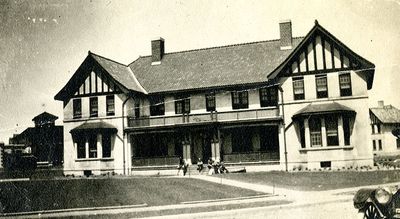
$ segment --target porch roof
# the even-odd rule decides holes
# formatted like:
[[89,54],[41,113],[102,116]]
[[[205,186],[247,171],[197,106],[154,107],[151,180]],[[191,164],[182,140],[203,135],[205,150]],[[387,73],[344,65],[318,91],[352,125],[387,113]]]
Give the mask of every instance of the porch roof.
[[336,113],[345,113],[356,114],[356,112],[352,109],[348,107],[335,102],[330,102],[332,103],[316,104],[310,104],[305,107],[297,112],[293,115],[292,119],[294,119],[298,117],[314,115],[318,115]]
[[70,131],[71,134],[79,132],[93,131],[96,132],[108,132],[115,133],[117,132],[117,128],[112,125],[105,122],[99,121],[101,122],[86,122],[76,127]]

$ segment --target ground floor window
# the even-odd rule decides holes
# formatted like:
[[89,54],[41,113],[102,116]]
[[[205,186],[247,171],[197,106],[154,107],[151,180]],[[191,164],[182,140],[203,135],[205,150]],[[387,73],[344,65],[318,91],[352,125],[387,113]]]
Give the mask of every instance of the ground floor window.
[[86,142],[85,138],[77,137],[77,142],[76,140],[77,148],[77,158],[86,158]]
[[327,145],[330,146],[335,146],[339,145],[338,130],[338,117],[334,115],[332,116],[327,116],[325,117],[325,121],[327,140]]
[[74,134],[73,137],[75,144],[76,142],[77,157],[78,159],[91,158],[97,158],[101,155],[98,154],[98,148],[101,144],[98,144],[98,139],[101,135],[102,157],[103,158],[107,158],[111,157],[112,145],[112,135],[108,133],[80,133],[78,134]]
[[102,156],[103,158],[107,158],[111,157],[111,146],[112,148],[111,139],[111,135],[109,134],[103,134],[102,137]]
[[321,119],[319,118],[313,117],[309,120],[310,138],[311,147],[318,147],[322,146],[321,126]]

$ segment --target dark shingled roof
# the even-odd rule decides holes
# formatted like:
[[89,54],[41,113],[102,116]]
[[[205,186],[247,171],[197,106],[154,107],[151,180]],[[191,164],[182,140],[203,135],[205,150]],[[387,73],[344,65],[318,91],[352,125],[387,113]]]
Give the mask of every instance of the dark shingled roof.
[[58,117],[52,114],[45,112],[42,113],[36,116],[32,119],[32,121],[43,120],[47,120],[54,121],[58,119]]
[[335,102],[330,102],[332,103],[316,104],[310,104],[305,107],[297,112],[293,115],[293,118],[301,116],[315,115],[318,114],[337,113],[354,113],[356,112],[352,109],[348,107]]
[[400,123],[400,110],[395,107],[391,105],[386,105],[386,106],[374,108],[371,108],[370,111],[383,123]]
[[[150,56],[141,57],[129,65],[140,83],[148,93],[153,93],[171,91],[217,87],[232,85],[260,83],[268,81],[267,75],[278,67],[289,55],[294,49],[280,50],[280,40],[266,41],[235,45],[170,53],[164,55],[159,65],[151,65],[152,61]],[[296,48],[303,38],[293,38],[293,44],[292,48]]]
[[128,66],[122,64],[90,52],[89,51],[89,55],[95,59],[114,79],[128,89],[144,93],[146,93],[146,92],[140,84],[135,77],[133,73]]

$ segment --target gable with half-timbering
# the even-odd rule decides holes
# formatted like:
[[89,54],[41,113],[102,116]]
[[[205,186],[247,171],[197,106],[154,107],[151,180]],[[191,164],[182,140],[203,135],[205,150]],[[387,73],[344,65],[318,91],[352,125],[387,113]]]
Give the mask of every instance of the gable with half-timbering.
[[95,95],[99,95],[115,93],[120,93],[121,91],[117,85],[113,82],[113,80],[108,77],[103,73],[100,71],[91,71],[87,76],[83,83],[79,86],[79,88],[74,94],[74,96],[82,96]]
[[343,70],[354,69],[361,65],[360,63],[354,59],[351,55],[344,50],[341,45],[326,37],[321,34],[317,34],[313,36],[315,37],[310,37],[291,60],[287,63],[289,64],[285,67],[283,71],[287,76],[290,75],[300,74],[313,72],[317,73],[322,72],[338,71]]

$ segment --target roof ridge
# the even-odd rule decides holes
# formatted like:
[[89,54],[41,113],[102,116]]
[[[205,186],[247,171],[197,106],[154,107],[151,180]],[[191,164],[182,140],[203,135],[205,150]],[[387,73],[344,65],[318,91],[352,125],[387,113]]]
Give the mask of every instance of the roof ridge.
[[121,63],[117,61],[113,60],[109,58],[107,58],[105,57],[92,52],[91,53],[90,49],[88,53],[91,55],[97,56],[97,57],[105,59],[105,60],[113,62],[117,64],[122,65],[126,67],[130,67],[128,65]]
[[[226,48],[231,47],[238,46],[255,44],[260,43],[270,42],[274,41],[278,41],[281,39],[272,39],[268,40],[257,41],[242,43],[230,44],[221,46],[207,47],[194,49],[178,51],[173,52],[165,53],[165,55],[171,54],[175,54],[182,53],[200,51],[214,49]],[[306,37],[304,36],[300,36],[296,37],[292,37],[292,39],[298,39]],[[151,57],[151,55],[148,55],[144,56],[139,56],[138,59],[142,58]],[[136,61],[136,60],[131,63],[131,64]]]

